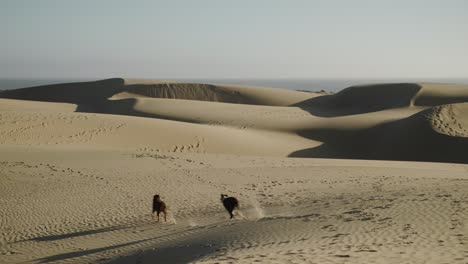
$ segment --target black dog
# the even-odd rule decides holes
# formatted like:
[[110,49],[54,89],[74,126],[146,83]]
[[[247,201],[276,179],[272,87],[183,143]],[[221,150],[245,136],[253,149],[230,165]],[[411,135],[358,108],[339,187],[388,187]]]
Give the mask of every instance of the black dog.
[[234,209],[239,208],[239,204],[238,200],[234,197],[228,197],[228,195],[222,194],[221,195],[221,200],[225,208],[228,212],[230,215],[231,220],[234,216],[233,213],[232,213]]
[[152,217],[154,220],[154,212],[158,213],[157,214],[157,220],[159,223],[159,216],[161,212],[164,214],[164,218],[165,222],[167,222],[166,215],[167,214],[166,209],[166,204],[161,200],[159,195],[155,194],[153,198],[153,206]]

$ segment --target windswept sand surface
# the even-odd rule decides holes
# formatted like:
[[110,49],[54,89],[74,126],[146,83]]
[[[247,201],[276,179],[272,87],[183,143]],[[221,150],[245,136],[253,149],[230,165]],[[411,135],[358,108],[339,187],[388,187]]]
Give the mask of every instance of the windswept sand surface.
[[[0,184],[0,263],[314,263],[468,263],[468,144],[468,86],[437,84],[389,84],[350,87],[337,94],[329,95],[265,88],[202,84],[186,84],[141,80],[110,79],[102,81],[33,87],[0,93]],[[157,191],[169,207],[169,223],[157,223],[151,220],[151,199]],[[218,198],[222,192],[238,197],[241,209],[231,221]]]

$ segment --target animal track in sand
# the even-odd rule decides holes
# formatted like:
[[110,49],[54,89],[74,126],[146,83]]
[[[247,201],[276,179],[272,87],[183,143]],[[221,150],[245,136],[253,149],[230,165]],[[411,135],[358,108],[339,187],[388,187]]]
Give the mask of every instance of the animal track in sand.
[[250,116],[248,117],[253,117],[265,119],[290,119],[299,118],[310,117],[310,113],[307,112],[299,108],[295,107],[281,107],[283,108],[275,109],[272,108],[268,109],[251,109],[244,111],[240,112],[240,114]]
[[454,105],[444,105],[442,106],[437,106],[434,110],[432,116],[429,117],[429,121],[431,122],[433,126],[443,133],[451,136],[464,137],[468,137],[468,128],[463,125],[459,121],[456,117],[457,115],[454,111]]
[[83,143],[88,143],[99,137],[115,134],[118,130],[126,125],[125,123],[106,121],[101,120],[94,115],[78,113],[32,112],[10,112],[8,113],[0,113],[0,117],[9,120],[13,120],[6,126],[0,126],[0,144],[7,144],[36,145],[53,145]]
[[250,122],[246,122],[244,120],[243,123],[239,123],[239,121],[235,120],[229,121],[225,120],[227,121],[212,121],[208,123],[207,124],[207,125],[214,126],[220,126],[231,127],[241,129],[246,129],[255,127],[255,124]]
[[136,151],[140,152],[149,153],[160,152],[160,149],[156,148],[143,147],[141,148],[136,149]]
[[348,222],[357,220],[360,221],[367,221],[372,220],[375,218],[375,214],[368,212],[363,211],[359,209],[354,208],[354,209],[341,213],[343,214],[337,217],[344,219],[343,220],[343,221]]
[[174,160],[175,158],[171,156],[160,154],[143,153],[139,153],[137,154],[132,154],[133,157],[138,158],[143,158],[148,157],[156,159],[169,159]]
[[170,151],[173,152],[188,152],[205,153],[204,148],[203,146],[205,142],[205,138],[200,139],[196,138],[196,142],[192,144],[186,145],[176,145],[172,147]]
[[[79,223],[84,226],[86,222],[75,209],[76,208],[56,206],[64,214],[58,224],[53,219],[49,219],[50,214],[54,214],[53,208],[51,210],[45,202],[49,197],[53,197],[51,190],[59,194],[63,191],[68,190],[69,194],[66,199],[76,200],[79,203],[80,198],[89,194],[83,194],[79,191],[83,186],[92,185],[96,186],[95,195],[102,191],[102,187],[108,184],[103,177],[96,176],[91,173],[86,173],[86,168],[81,168],[77,169],[68,167],[63,167],[48,163],[30,163],[22,161],[16,162],[0,162],[0,175],[3,183],[0,187],[0,191],[5,207],[5,215],[1,217],[2,226],[12,225],[22,231],[11,233],[9,232],[3,233],[4,241],[11,243],[21,241],[26,241],[49,234],[53,232],[57,233],[70,232],[67,227],[72,221],[75,225]],[[16,221],[15,219],[23,219],[26,214],[28,218],[35,219],[31,222]],[[11,204],[22,204],[29,199],[28,207],[14,206]],[[10,192],[12,186],[16,186],[17,192]],[[30,184],[26,185],[21,183],[27,180]],[[86,181],[81,180],[84,176]],[[16,208],[10,211],[9,208]],[[31,206],[35,210],[30,210]]]

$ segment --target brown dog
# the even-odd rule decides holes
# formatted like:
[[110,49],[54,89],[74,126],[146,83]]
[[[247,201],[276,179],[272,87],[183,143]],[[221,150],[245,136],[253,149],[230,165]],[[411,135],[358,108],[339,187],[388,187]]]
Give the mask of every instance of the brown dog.
[[164,219],[166,223],[167,221],[166,216],[167,212],[166,209],[166,204],[161,200],[159,195],[157,193],[153,198],[153,206],[152,217],[154,221],[154,214],[156,211],[157,215],[157,220],[159,223],[159,216],[161,212],[164,214]]

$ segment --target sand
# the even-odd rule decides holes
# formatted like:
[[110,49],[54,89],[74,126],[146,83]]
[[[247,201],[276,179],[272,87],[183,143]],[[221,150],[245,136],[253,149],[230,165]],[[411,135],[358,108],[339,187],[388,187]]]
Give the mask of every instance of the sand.
[[[360,263],[468,263],[468,117],[468,86],[440,84],[380,84],[350,87],[336,94],[311,93],[269,88],[203,84],[191,84],[146,80],[111,79],[93,82],[44,86],[0,92],[0,196],[2,215],[0,225],[0,263]],[[169,207],[169,221],[157,223],[151,219],[151,200],[157,192]],[[222,192],[239,198],[240,208],[231,221],[219,199]]]

